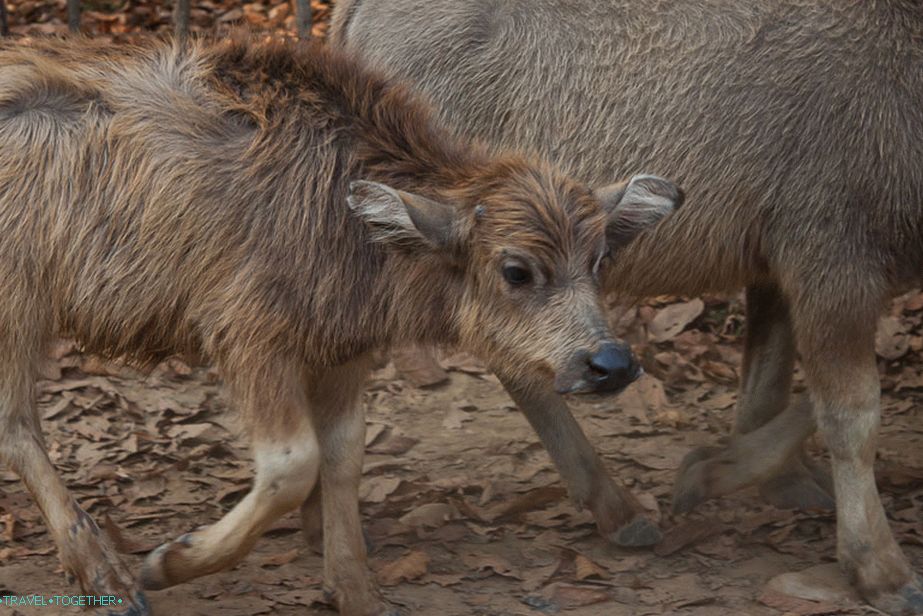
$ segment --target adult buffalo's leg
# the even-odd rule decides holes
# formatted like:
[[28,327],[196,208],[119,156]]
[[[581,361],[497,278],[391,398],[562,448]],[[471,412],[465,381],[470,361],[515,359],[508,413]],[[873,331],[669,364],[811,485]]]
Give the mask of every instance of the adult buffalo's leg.
[[615,483],[606,471],[602,460],[579,426],[563,399],[549,388],[521,386],[514,380],[500,376],[502,383],[535,430],[563,478],[573,502],[580,508],[587,507],[592,513],[602,535],[617,545],[633,547],[655,545],[663,536],[656,525],[645,515],[643,507],[629,491]]
[[913,571],[890,530],[876,486],[873,469],[880,418],[880,386],[874,347],[875,331],[882,298],[863,296],[875,288],[874,277],[848,272],[854,279],[851,283],[812,290],[799,300],[793,299],[793,320],[803,367],[816,412],[818,426],[831,455],[837,514],[837,555],[841,566],[853,581],[864,598],[877,608],[890,614],[923,614],[923,582]]
[[[763,486],[793,474],[793,461],[798,461],[802,453],[804,440],[816,431],[810,401],[803,397],[758,429],[742,434],[735,434],[724,447],[701,447],[687,455],[682,464],[674,490],[673,503],[674,511],[681,513],[688,512],[705,500],[732,493],[745,487],[756,485]],[[806,471],[799,471],[806,473],[792,479],[810,478]]]
[[748,287],[746,297],[747,330],[739,401],[734,432],[727,446],[698,448],[687,455],[679,471],[674,494],[674,509],[687,512],[703,501],[753,485],[759,485],[761,494],[768,502],[783,508],[834,508],[832,487],[828,472],[804,453],[803,443],[814,431],[810,401],[806,397],[790,407],[790,396],[796,351],[789,306],[780,290],[774,285]]
[[302,523],[302,532],[306,542],[313,549],[321,553],[323,542],[323,518],[322,489],[318,482],[314,487],[309,496],[302,504],[300,512]]

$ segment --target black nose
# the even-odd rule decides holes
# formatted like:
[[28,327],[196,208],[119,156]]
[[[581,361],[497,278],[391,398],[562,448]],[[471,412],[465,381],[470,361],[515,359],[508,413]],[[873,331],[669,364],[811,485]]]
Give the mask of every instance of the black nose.
[[600,348],[598,352],[588,358],[588,365],[587,378],[595,392],[606,392],[619,391],[636,380],[641,374],[640,367],[629,348],[626,346],[613,343],[605,343]]

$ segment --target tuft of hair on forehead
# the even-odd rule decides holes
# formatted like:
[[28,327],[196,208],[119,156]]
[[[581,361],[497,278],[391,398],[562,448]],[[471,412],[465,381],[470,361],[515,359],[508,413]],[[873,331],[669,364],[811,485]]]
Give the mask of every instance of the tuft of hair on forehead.
[[509,158],[498,161],[495,182],[482,203],[484,208],[485,232],[495,241],[520,245],[549,255],[567,255],[579,251],[597,252],[605,237],[606,214],[589,189],[543,163],[531,163],[517,158]]

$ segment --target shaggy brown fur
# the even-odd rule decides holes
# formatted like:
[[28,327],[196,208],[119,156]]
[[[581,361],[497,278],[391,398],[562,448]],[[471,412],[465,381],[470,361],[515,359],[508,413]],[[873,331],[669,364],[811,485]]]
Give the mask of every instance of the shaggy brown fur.
[[[599,308],[597,282],[608,230],[637,230],[673,209],[679,193],[665,181],[646,176],[596,193],[545,165],[511,155],[490,157],[482,147],[437,129],[426,110],[404,87],[368,72],[346,56],[315,46],[238,42],[113,48],[87,41],[37,42],[30,47],[0,46],[0,358],[0,458],[22,475],[42,507],[67,569],[76,573],[87,593],[128,595],[132,582],[92,522],[73,502],[44,453],[34,411],[33,380],[45,344],[60,333],[76,337],[90,352],[148,363],[174,353],[210,358],[223,370],[254,443],[257,474],[252,492],[219,522],[161,547],[147,559],[142,582],[156,589],[229,566],[243,557],[270,522],[306,499],[318,477],[324,486],[326,576],[345,615],[364,616],[387,610],[365,572],[357,501],[364,423],[356,402],[371,351],[402,342],[454,344],[481,355],[496,369],[534,385],[552,377],[562,389],[591,390],[629,376],[601,379],[594,361],[613,348]],[[527,283],[515,285],[503,277],[511,264],[530,275]],[[139,594],[126,614],[148,613]]]
[[[923,8],[917,0],[782,0],[754,3],[725,0],[670,2],[516,0],[460,4],[451,0],[340,0],[331,30],[333,42],[361,52],[364,58],[415,83],[438,104],[442,118],[465,134],[481,136],[497,146],[532,149],[589,181],[646,167],[674,176],[688,189],[688,206],[626,249],[610,272],[618,289],[634,296],[748,290],[749,330],[737,431],[741,434],[766,426],[725,451],[697,451],[686,461],[675,501],[681,509],[739,486],[763,482],[763,493],[779,504],[812,506],[831,502],[832,492],[800,458],[800,440],[811,431],[811,421],[797,420],[798,405],[787,411],[796,350],[801,355],[821,429],[833,453],[841,561],[867,599],[885,611],[923,613],[923,588],[889,533],[870,469],[878,419],[878,390],[873,341],[877,313],[890,296],[920,282],[923,272],[923,19]],[[612,482],[600,475],[593,455],[556,457],[576,497],[618,524],[635,515],[616,499],[600,505],[596,495]],[[535,426],[552,422],[564,405],[550,393],[543,399],[533,390],[526,413]],[[571,429],[566,442],[552,429],[542,435],[553,453],[584,446]],[[751,455],[769,448],[795,453],[781,464],[777,456]]]

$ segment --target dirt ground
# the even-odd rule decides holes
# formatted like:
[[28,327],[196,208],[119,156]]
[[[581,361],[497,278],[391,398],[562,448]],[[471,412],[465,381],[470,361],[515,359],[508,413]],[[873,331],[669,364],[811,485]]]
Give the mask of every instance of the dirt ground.
[[[616,399],[572,399],[572,409],[605,459],[611,474],[630,486],[659,520],[667,536],[654,551],[613,548],[597,535],[588,513],[575,510],[537,438],[493,377],[464,355],[442,355],[446,372],[398,373],[391,364],[376,372],[362,401],[368,413],[367,457],[361,493],[372,566],[391,601],[420,616],[575,614],[584,616],[662,614],[872,614],[848,599],[834,561],[834,518],[829,512],[787,512],[762,504],[754,490],[706,504],[689,516],[670,515],[670,494],[675,470],[690,447],[714,442],[729,429],[733,414],[741,316],[739,302],[667,300],[624,313],[620,327],[644,360],[648,375]],[[143,553],[161,542],[219,518],[246,492],[251,476],[246,444],[237,435],[216,375],[172,359],[148,374],[80,355],[69,342],[56,346],[41,386],[41,408],[52,458],[92,515],[117,536],[135,568]],[[883,322],[879,353],[900,357],[882,361],[885,415],[878,467],[885,505],[902,544],[922,571],[923,439],[923,369],[919,356],[923,296],[908,295]],[[279,522],[244,563],[232,570],[149,596],[157,614],[201,615],[332,614],[321,589],[321,556],[303,540],[295,514]],[[0,479],[0,594],[64,594],[75,589],[66,584],[38,510],[13,474],[2,471]],[[804,591],[805,579],[779,575],[810,569],[825,580]],[[0,609],[13,614],[48,614],[52,608]],[[421,388],[413,383],[444,378],[442,382]]]
[[[446,371],[397,372],[391,364],[375,374],[362,401],[368,414],[367,456],[361,497],[373,568],[390,601],[419,616],[501,616],[565,613],[581,616],[666,614],[729,615],[875,613],[853,602],[834,564],[834,518],[830,512],[790,512],[763,505],[754,489],[704,505],[688,516],[670,515],[672,478],[684,454],[694,446],[714,443],[731,428],[740,360],[741,306],[737,300],[662,298],[639,308],[613,313],[620,329],[642,359],[648,375],[615,400],[572,399],[572,409],[604,457],[610,473],[629,486],[660,522],[666,538],[655,550],[618,550],[598,536],[588,513],[575,510],[538,439],[494,379],[469,358],[449,354],[441,359]],[[215,374],[172,360],[147,373],[85,357],[63,342],[54,349],[41,388],[41,407],[50,454],[83,505],[118,539],[134,569],[146,551],[193,528],[215,521],[246,493],[251,477],[250,460]],[[883,379],[883,424],[877,471],[884,502],[897,536],[919,571],[923,571],[923,405],[923,294],[908,294],[882,320],[878,348]],[[232,570],[149,596],[157,614],[182,616],[333,615],[321,588],[321,556],[303,540],[295,514],[280,521],[245,562]],[[0,467],[0,595],[74,593],[65,580],[37,508],[15,476]],[[171,30],[169,3],[134,0],[83,0],[82,30],[116,42]],[[238,27],[279,34],[292,32],[292,7],[285,1],[193,0],[192,31],[217,34]],[[25,38],[66,32],[65,0],[11,0],[7,2],[13,35]],[[332,1],[313,0],[315,37],[324,35]],[[0,606],[0,616],[56,614],[55,608],[16,609]]]

